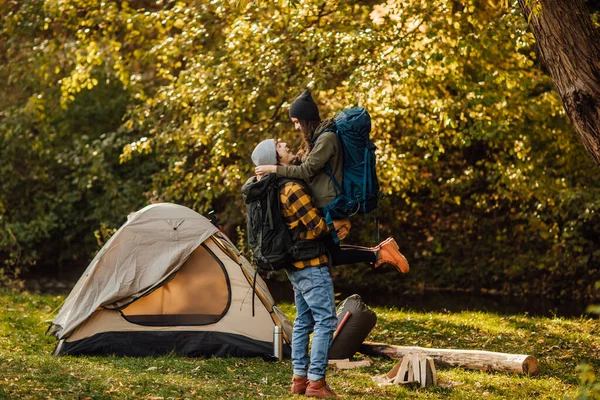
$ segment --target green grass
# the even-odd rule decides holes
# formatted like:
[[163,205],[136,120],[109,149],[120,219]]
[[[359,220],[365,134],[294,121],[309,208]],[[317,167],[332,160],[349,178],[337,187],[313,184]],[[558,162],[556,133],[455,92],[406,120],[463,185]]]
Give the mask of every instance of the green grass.
[[[194,359],[171,355],[157,358],[101,357],[51,357],[55,339],[44,335],[53,312],[65,297],[0,292],[0,398],[48,398],[65,399],[140,398],[148,399],[219,398],[294,398],[288,394],[291,366],[289,359],[282,362],[268,362],[261,359]],[[532,377],[509,374],[438,368],[439,387],[425,389],[394,386],[379,387],[371,381],[371,376],[385,374],[393,365],[393,361],[373,358],[373,366],[352,370],[330,370],[327,380],[335,390],[349,398],[382,399],[402,398],[419,399],[560,399],[578,394],[578,364],[587,363],[597,370],[600,366],[600,321],[591,319],[535,318],[522,315],[503,316],[491,313],[467,312],[450,314],[417,312],[375,307],[379,322],[368,339],[392,344],[447,348],[481,349],[535,355],[540,363],[541,374]],[[293,306],[288,304],[281,307],[290,315],[294,313]]]

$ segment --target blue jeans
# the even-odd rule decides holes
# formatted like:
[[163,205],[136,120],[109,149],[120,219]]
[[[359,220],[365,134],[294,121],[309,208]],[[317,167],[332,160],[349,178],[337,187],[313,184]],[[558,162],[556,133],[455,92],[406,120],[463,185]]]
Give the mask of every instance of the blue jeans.
[[[292,338],[292,356],[293,374],[300,376],[307,376],[309,380],[318,380],[325,377],[328,363],[328,353],[332,340],[333,334],[337,326],[337,320],[334,299],[334,291],[333,284],[328,267],[308,267],[301,269],[292,268],[286,271],[294,289],[297,313],[294,323]],[[314,332],[311,350],[309,358],[308,350],[310,334]]]

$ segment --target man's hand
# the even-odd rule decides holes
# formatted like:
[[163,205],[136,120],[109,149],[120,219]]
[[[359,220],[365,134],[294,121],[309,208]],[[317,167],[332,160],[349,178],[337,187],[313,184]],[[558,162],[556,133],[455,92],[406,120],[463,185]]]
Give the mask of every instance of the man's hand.
[[255,168],[255,174],[258,175],[263,175],[276,172],[276,165],[263,165]]

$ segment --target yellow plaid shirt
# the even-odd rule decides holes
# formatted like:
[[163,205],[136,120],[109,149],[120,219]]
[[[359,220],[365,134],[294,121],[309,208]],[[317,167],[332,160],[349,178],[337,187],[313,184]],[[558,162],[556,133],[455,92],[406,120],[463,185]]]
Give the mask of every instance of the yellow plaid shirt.
[[[295,182],[288,182],[280,189],[280,199],[283,215],[286,220],[288,229],[292,231],[298,229],[298,239],[315,239],[324,234],[329,233],[329,229],[324,219],[318,209],[313,206],[311,197],[305,191],[302,185]],[[326,253],[320,256],[309,260],[296,262],[292,265],[297,268],[328,266],[328,257]]]

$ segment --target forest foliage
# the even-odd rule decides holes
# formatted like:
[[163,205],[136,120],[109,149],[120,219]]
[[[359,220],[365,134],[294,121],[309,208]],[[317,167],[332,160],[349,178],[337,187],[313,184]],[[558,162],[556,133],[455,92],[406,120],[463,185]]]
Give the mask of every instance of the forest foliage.
[[[230,236],[245,220],[239,187],[253,171],[249,154],[260,140],[272,137],[286,140],[292,148],[301,142],[287,116],[288,105],[306,86],[311,88],[324,118],[357,104],[368,108],[373,120],[372,137],[378,147],[378,172],[384,194],[379,215],[381,236],[394,235],[414,268],[403,278],[390,269],[380,273],[362,265],[336,270],[338,282],[350,284],[388,282],[416,287],[477,288],[560,297],[594,297],[594,282],[600,279],[600,174],[571,128],[552,83],[536,57],[535,42],[516,4],[479,0],[398,0],[357,2],[348,0],[198,1],[148,1],[36,0],[26,2],[8,1],[0,3],[0,263],[0,272],[9,279],[19,269],[81,271],[106,238],[126,220],[126,215],[151,202],[164,201],[186,205],[202,213],[215,209]],[[376,229],[371,216],[355,218],[351,241],[371,245]]]

